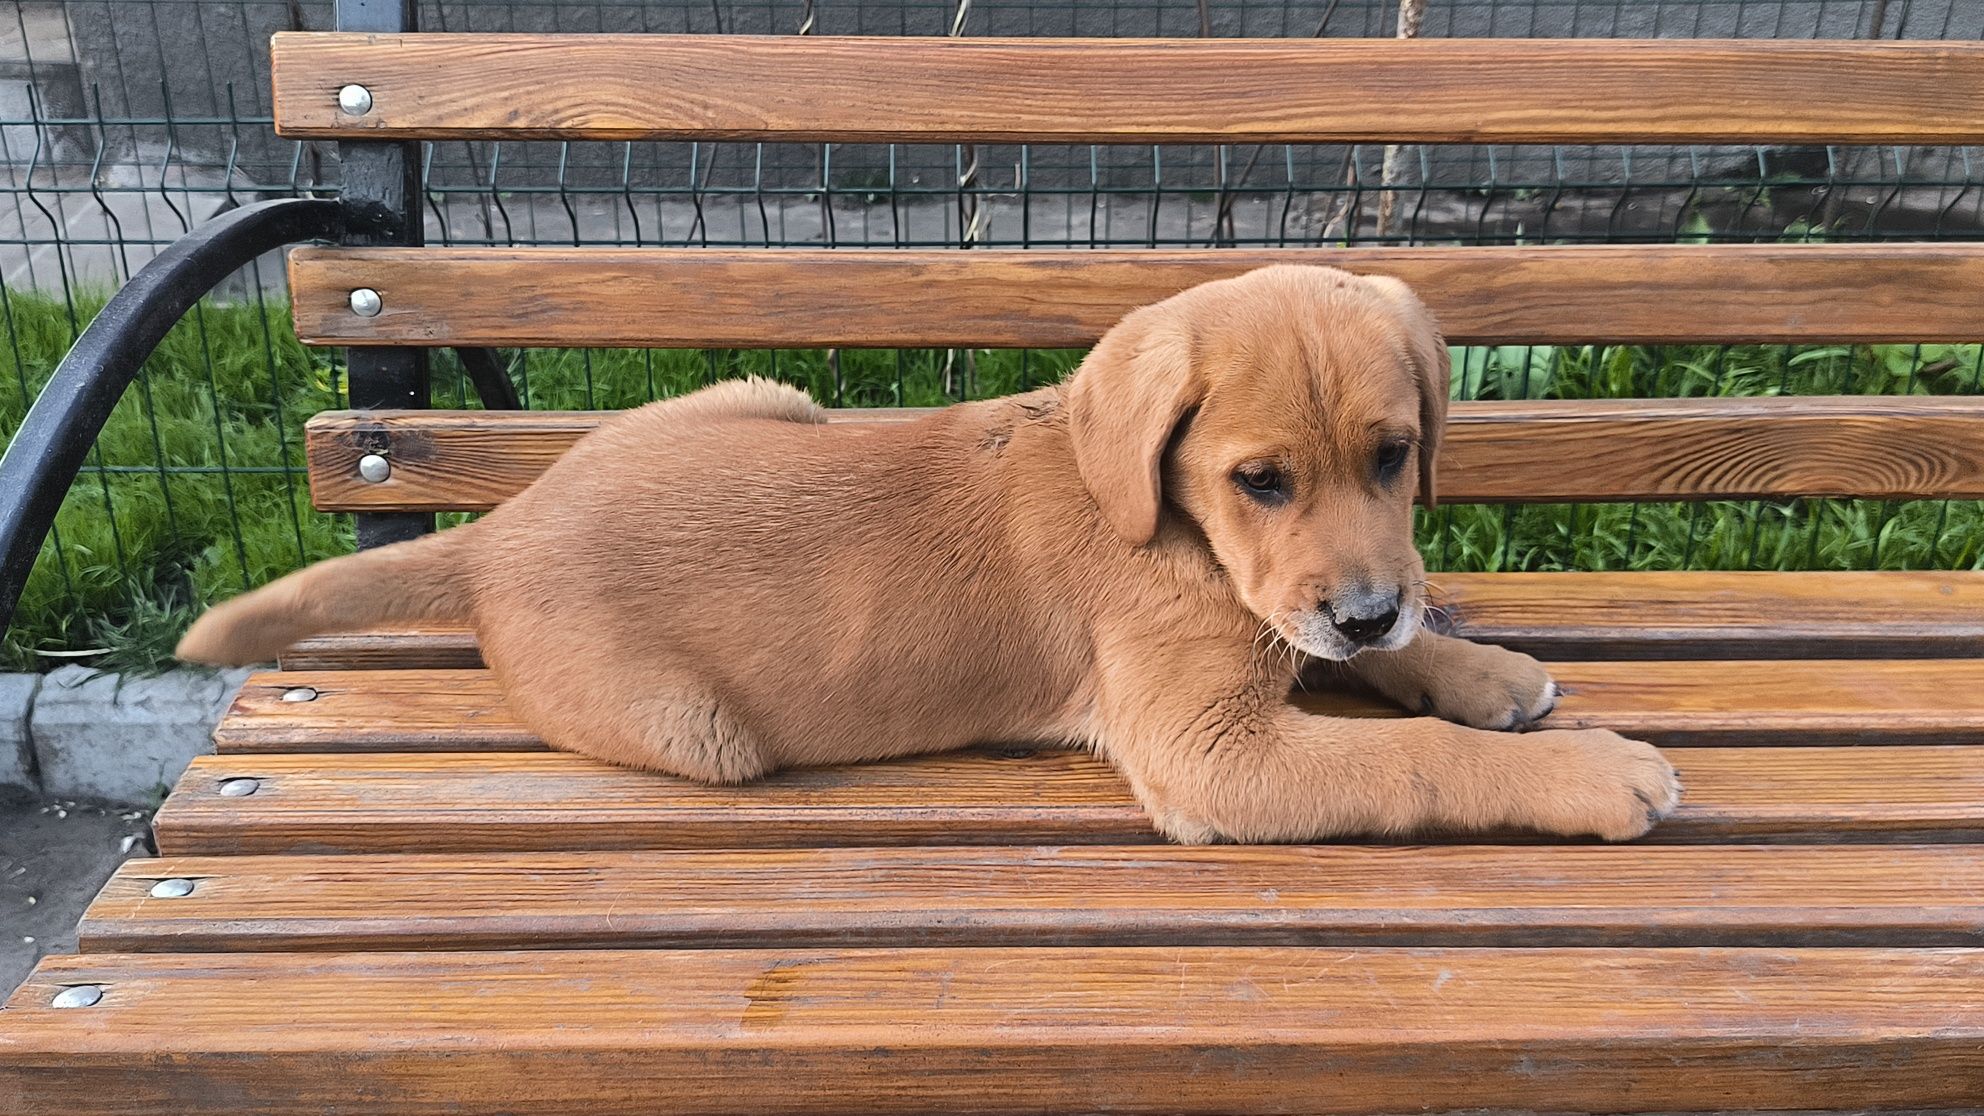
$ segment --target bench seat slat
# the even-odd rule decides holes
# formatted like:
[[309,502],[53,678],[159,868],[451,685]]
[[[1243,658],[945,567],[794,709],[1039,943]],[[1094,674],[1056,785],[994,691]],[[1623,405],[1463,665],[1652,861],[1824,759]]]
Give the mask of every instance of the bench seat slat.
[[[1439,462],[1439,496],[1449,503],[1664,500],[1812,496],[1984,498],[1984,397],[1806,397],[1458,403],[1453,408]],[[305,426],[312,501],[319,510],[356,512],[486,510],[522,490],[610,414],[452,411],[321,412]],[[374,483],[359,476],[359,460],[381,452],[393,462],[390,479]],[[902,421],[922,411],[861,411],[836,416],[847,421]]]
[[[1084,348],[1129,311],[1203,282],[1277,263],[1328,264],[1361,273],[1394,276],[1412,284],[1455,344],[1607,342],[1640,344],[1962,342],[1984,339],[1973,308],[1984,279],[1984,244],[1625,245],[1059,250],[668,249],[577,247],[296,248],[288,257],[296,330],[310,344],[690,348]],[[348,293],[361,285],[381,293],[381,310],[370,318],[351,313]]]
[[[197,1096],[203,1112],[476,1113],[910,1113],[914,1112],[1359,1113],[1462,1110],[1673,1111],[1961,1108],[1984,1093],[1984,951],[1966,949],[1432,950],[1178,947],[1145,949],[882,950],[141,955],[50,957],[9,1001],[10,1040],[0,1047],[0,1086],[32,1112],[156,1113]],[[63,986],[99,985],[104,1000],[86,1011],[46,1006]]]
[[[309,852],[456,852],[600,849],[837,847],[921,845],[1140,844],[1157,840],[1144,816],[1112,770],[1093,758],[1073,753],[955,754],[852,767],[788,772],[744,787],[713,787],[612,767],[566,753],[482,753],[209,756],[195,759],[154,821],[160,850],[172,856]],[[1697,748],[1669,752],[1689,791],[1683,804],[1652,836],[1664,842],[1984,841],[1984,746]],[[230,798],[219,790],[234,777],[261,780],[257,793]]]
[[[1505,573],[1435,573],[1430,584],[1444,624],[1465,637],[1553,659],[1746,659],[1949,658],[1984,655],[1984,571],[1675,572]],[[287,670],[414,669],[474,669],[483,665],[473,632],[462,626],[430,623],[324,635],[302,641],[281,656]]]
[[278,663],[283,670],[308,671],[339,671],[369,669],[476,669],[485,666],[473,630],[447,621],[389,626],[313,636],[300,641],[283,653]]
[[[1790,745],[1912,743],[1984,743],[1984,659],[1943,660],[1563,662],[1550,667],[1566,695],[1543,726],[1565,728],[1606,727],[1666,745]],[[214,734],[223,753],[350,751],[533,751],[545,747],[508,709],[495,677],[487,671],[356,671],[269,672],[249,677]],[[1299,704],[1320,715],[1395,716],[1403,712],[1379,699],[1320,691],[1295,695]],[[286,700],[291,691],[307,688],[316,695],[309,701]]]
[[[91,953],[419,949],[440,941],[455,949],[567,948],[1098,945],[1464,945],[1521,947],[1627,945],[1984,945],[1984,859],[1973,846],[1751,847],[1145,847],[917,848],[434,855],[183,857],[125,862],[88,910],[79,933]],[[197,881],[193,894],[170,902],[150,897],[155,882],[177,878]]]
[[[1155,40],[460,34],[388,35],[279,32],[272,44],[276,131],[297,139],[753,140],[814,142],[1257,143],[1975,143],[1984,136],[1984,50],[1959,42],[1432,39],[1416,40]],[[373,104],[362,116],[339,111],[338,90],[348,82],[366,86]]]

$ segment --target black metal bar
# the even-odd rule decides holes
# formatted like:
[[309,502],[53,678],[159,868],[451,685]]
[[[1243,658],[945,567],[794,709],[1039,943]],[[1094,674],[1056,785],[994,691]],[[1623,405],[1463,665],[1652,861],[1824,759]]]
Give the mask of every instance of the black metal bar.
[[38,396],[0,460],[0,629],[8,623],[49,529],[68,490],[116,403],[168,330],[215,285],[258,256],[296,241],[336,239],[344,230],[342,207],[334,200],[299,198],[267,201],[234,210],[193,229],[144,266],[105,306],[74,344]]
[[523,408],[515,386],[495,351],[487,348],[457,348],[456,352],[485,409],[494,410],[519,410]]
[[[410,143],[340,142],[341,175],[340,198],[352,216],[343,243],[353,246],[419,246],[422,242],[418,146]],[[348,349],[348,395],[352,408],[423,408],[430,405],[429,370],[425,351],[413,347]],[[340,31],[392,33],[417,30],[415,0],[335,0],[335,28]],[[358,546],[366,548],[409,539],[434,530],[431,514],[363,514],[355,517]],[[324,76],[333,88],[342,84],[335,74]]]

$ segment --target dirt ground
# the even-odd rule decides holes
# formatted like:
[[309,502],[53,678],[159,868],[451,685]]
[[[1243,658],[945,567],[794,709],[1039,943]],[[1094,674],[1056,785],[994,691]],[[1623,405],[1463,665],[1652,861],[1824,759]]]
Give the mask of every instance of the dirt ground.
[[44,954],[74,951],[76,922],[116,866],[128,857],[149,854],[149,814],[124,806],[29,797],[0,787],[0,999],[11,993]]

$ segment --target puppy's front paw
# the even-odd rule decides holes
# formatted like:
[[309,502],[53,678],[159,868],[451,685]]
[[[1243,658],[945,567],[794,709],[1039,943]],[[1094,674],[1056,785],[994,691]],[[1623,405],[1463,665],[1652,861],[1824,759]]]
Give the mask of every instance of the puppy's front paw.
[[1542,664],[1528,655],[1495,646],[1455,642],[1454,663],[1443,663],[1437,676],[1423,681],[1425,691],[1418,711],[1450,722],[1493,731],[1525,731],[1550,713],[1556,706],[1561,693]]
[[1677,807],[1683,790],[1675,769],[1656,748],[1606,730],[1545,731],[1526,738],[1521,746],[1535,746],[1544,753],[1534,775],[1537,781],[1524,796],[1528,816],[1518,818],[1519,823],[1546,833],[1567,836],[1595,836],[1612,842],[1642,836]]

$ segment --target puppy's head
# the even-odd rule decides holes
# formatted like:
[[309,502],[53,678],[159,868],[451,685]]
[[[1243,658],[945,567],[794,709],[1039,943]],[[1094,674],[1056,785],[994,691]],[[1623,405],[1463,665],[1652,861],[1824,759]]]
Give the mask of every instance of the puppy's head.
[[1130,314],[1103,338],[1072,379],[1066,395],[1076,459],[1086,486],[1114,532],[1135,546],[1151,541],[1166,506],[1196,523],[1247,606],[1289,642],[1310,655],[1341,661],[1366,648],[1396,649],[1417,634],[1423,567],[1411,537],[1414,492],[1432,501],[1434,461],[1446,415],[1450,367],[1446,346],[1429,312],[1402,282],[1311,266],[1275,266],[1197,287]]

